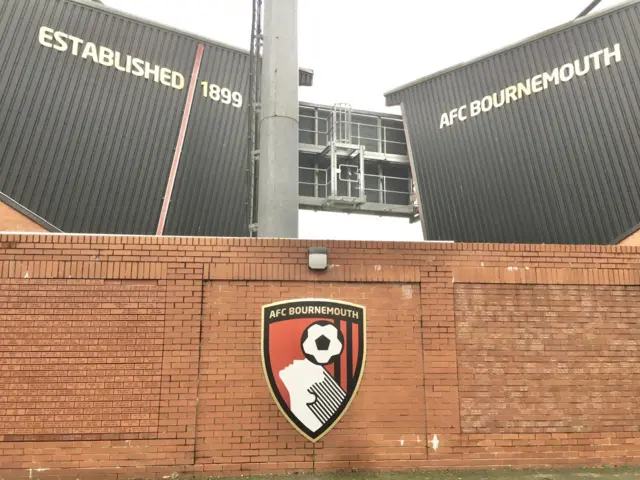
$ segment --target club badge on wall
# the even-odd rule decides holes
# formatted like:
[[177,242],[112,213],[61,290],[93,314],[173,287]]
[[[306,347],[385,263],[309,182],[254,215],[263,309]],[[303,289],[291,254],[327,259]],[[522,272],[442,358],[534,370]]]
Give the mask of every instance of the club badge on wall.
[[302,435],[312,442],[316,442],[332,429],[342,417],[351,403],[360,384],[366,355],[366,311],[364,306],[328,299],[295,299],[262,306],[262,337],[261,346],[264,371],[272,395],[281,412]]

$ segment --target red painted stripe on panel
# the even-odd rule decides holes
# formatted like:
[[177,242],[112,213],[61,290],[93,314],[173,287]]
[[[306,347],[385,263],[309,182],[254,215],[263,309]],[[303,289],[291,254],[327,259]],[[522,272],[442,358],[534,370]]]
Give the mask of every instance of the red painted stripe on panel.
[[199,44],[197,50],[188,91],[178,138],[170,171],[163,202],[157,229],[156,235],[162,235],[163,233],[174,184],[183,146],[194,96],[196,85],[200,67],[204,49],[204,44]]

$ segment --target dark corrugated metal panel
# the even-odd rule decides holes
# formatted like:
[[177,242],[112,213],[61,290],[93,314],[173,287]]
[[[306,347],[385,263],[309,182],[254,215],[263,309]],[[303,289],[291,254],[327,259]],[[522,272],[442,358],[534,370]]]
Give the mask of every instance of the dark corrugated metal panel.
[[[246,178],[246,170],[248,151],[248,132],[247,107],[244,103],[248,100],[249,56],[240,53],[208,46],[204,52],[180,165],[170,206],[165,234],[236,236],[246,236],[248,231],[248,220],[245,202],[248,197]],[[204,96],[203,81],[243,93],[242,107],[238,108]]]
[[610,245],[616,245],[640,230],[640,223],[634,225],[630,228],[625,231],[609,242]]
[[[402,102],[405,123],[411,142],[413,168],[418,183],[425,239],[440,240],[539,243],[607,243],[640,221],[640,138],[637,133],[640,122],[640,39],[640,3],[634,3],[588,19],[462,67],[450,70],[392,94],[392,102]],[[621,44],[622,61],[597,70],[592,66],[589,73],[504,106],[440,129],[440,120],[443,113],[536,75],[606,47],[612,48],[617,41]]]
[[0,189],[66,232],[136,233],[151,234],[156,226],[187,90],[181,91],[74,56],[70,51],[62,52],[40,45],[38,39],[39,28],[44,25],[181,72],[190,72],[197,44],[190,39],[65,0],[1,0],[0,5],[0,59],[3,69],[0,85]]
[[49,232],[56,232],[60,233],[62,231],[56,227],[48,222],[44,219],[36,214],[6,195],[0,192],[0,202],[8,206],[14,210],[20,213],[40,226]]
[[[196,95],[169,213],[167,233],[247,236],[246,187],[243,175],[248,155],[246,124],[247,106],[237,109],[203,99],[200,80],[208,80],[239,91],[247,99],[248,53],[226,45],[205,41],[153,23],[142,21],[87,0],[0,0],[0,61],[4,67],[0,72],[0,189],[30,210],[67,232],[151,234],[155,233],[184,109],[190,77],[199,40],[205,45],[204,61],[196,87]],[[112,49],[179,72],[184,76],[184,88],[179,90],[75,56],[69,51],[60,51],[40,45],[38,38],[40,26],[47,26]],[[300,83],[312,83],[312,71],[301,69]]]

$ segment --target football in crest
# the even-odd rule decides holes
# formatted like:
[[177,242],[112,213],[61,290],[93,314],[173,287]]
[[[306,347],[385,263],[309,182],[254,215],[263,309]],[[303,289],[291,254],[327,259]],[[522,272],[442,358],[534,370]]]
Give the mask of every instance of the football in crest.
[[316,364],[325,365],[333,362],[342,353],[344,338],[341,332],[332,323],[325,321],[318,321],[306,328],[302,336],[302,349],[306,358]]
[[341,418],[349,406],[357,390],[362,374],[366,350],[365,333],[365,310],[362,306],[340,301],[320,299],[302,299],[270,304],[263,307],[262,328],[262,354],[265,373],[269,387],[278,407],[293,426],[308,439],[315,442],[327,433]]

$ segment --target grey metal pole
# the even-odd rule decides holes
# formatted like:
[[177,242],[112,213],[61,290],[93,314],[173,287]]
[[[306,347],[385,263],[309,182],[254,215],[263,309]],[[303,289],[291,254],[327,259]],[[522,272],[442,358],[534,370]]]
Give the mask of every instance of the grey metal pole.
[[298,91],[297,0],[265,0],[264,5],[263,51],[260,114],[260,148],[258,182],[258,236],[273,238],[298,238]]

